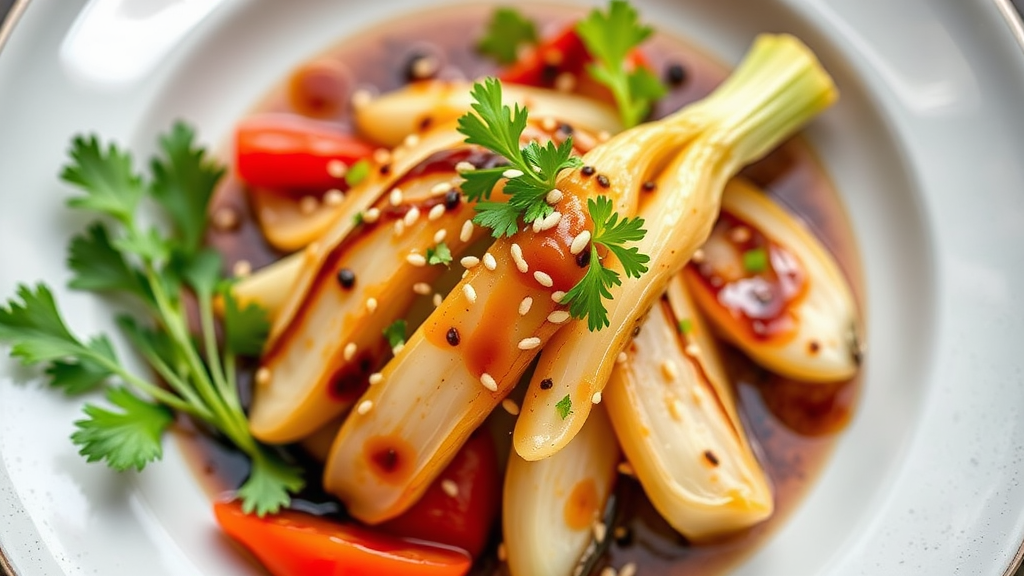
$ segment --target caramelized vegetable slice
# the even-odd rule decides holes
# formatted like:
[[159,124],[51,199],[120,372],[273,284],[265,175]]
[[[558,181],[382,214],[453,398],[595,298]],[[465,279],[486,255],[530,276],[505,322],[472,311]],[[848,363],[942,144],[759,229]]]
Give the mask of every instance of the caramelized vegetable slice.
[[597,408],[593,411],[586,424],[566,448],[550,458],[535,462],[525,461],[513,451],[510,456],[504,487],[503,508],[503,530],[510,571],[513,576],[570,576],[593,537],[610,537],[610,530],[601,523],[601,515],[613,486],[621,453],[604,409]]
[[680,533],[696,541],[751,527],[770,516],[774,507],[771,489],[745,435],[714,342],[694,308],[679,276],[670,282],[666,302],[656,305],[632,344],[624,362],[617,364],[602,395],[618,438],[647,495],[661,515]]
[[[651,257],[650,271],[638,280],[625,278],[622,285],[612,290],[613,298],[608,307],[611,327],[593,333],[582,323],[574,323],[561,331],[544,351],[524,401],[524,415],[518,420],[514,434],[515,450],[529,461],[549,457],[567,444],[587,420],[593,395],[602,389],[610,375],[616,356],[665,288],[710,233],[718,215],[720,200],[726,182],[745,164],[759,158],[836,99],[835,86],[807,47],[791,36],[760,36],[740,66],[713,94],[663,120],[628,130],[597,148],[587,160],[612,188],[639,188],[646,180],[657,184],[637,213],[645,219],[648,232],[637,248]],[[574,411],[563,417],[556,404],[565,394],[569,395]],[[545,379],[554,383],[556,394],[539,386]]]
[[[472,84],[465,82],[425,81],[411,84],[404,88],[379,97],[356,109],[355,121],[361,135],[384,146],[394,146],[402,142],[409,134],[414,134],[423,127],[456,119],[470,109]],[[603,131],[614,133],[622,129],[616,110],[610,106],[590,99],[545,89],[516,85],[508,85],[503,88],[507,101],[513,101],[529,108],[531,117],[537,119],[551,117],[574,126],[582,127],[597,133]]]
[[750,184],[735,178],[726,188],[723,198],[723,214],[698,258],[685,269],[684,276],[696,301],[720,333],[761,365],[782,375],[806,382],[832,382],[851,378],[856,372],[860,356],[856,305],[846,279],[827,249],[795,218]]

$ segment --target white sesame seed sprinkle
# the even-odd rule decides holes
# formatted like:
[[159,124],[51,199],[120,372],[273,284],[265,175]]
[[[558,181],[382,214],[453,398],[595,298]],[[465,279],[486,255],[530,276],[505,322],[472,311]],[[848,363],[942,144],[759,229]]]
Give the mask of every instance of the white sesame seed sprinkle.
[[444,241],[447,235],[447,231],[444,229],[440,229],[435,232],[433,238],[434,244],[438,244]]
[[467,219],[464,223],[461,229],[460,234],[460,241],[464,242],[468,242],[471,240],[474,229],[474,226],[471,220]]
[[413,206],[410,210],[407,211],[403,219],[406,226],[409,227],[413,226],[420,217],[420,211],[417,207]]
[[597,542],[603,542],[607,535],[607,526],[603,522],[597,521],[592,526],[592,530],[594,537]]
[[378,384],[383,381],[383,375],[379,372],[375,372],[369,376],[368,381],[369,385],[374,385]]
[[544,287],[553,287],[553,282],[552,278],[548,274],[541,271],[535,271],[534,276],[535,280]]
[[547,203],[552,205],[556,204],[562,200],[564,196],[563,192],[556,188],[548,192],[545,199]]
[[320,244],[317,242],[312,242],[307,245],[305,250],[308,255],[315,257],[319,255],[320,251]]
[[405,230],[405,225],[404,220],[395,220],[394,227],[393,231],[395,236],[400,236],[404,234]]
[[591,238],[591,232],[588,230],[584,230],[575,236],[570,246],[570,253],[573,255],[577,255],[585,249],[589,245]]
[[518,346],[519,350],[531,350],[536,348],[541,345],[541,339],[538,337],[529,337],[523,339],[519,341]]
[[513,243],[510,250],[513,259],[517,267],[521,273],[527,273],[529,269],[528,265],[523,256],[522,248],[517,243]]
[[343,356],[345,361],[348,362],[354,358],[357,351],[357,346],[355,342],[350,342],[343,348]]
[[691,255],[691,260],[695,263],[699,264],[705,261],[705,254],[703,249],[698,249]]
[[404,146],[409,147],[413,147],[419,144],[421,138],[417,134],[411,133],[405,137],[403,142]]
[[459,495],[459,488],[457,484],[452,480],[448,479],[444,479],[441,483],[441,487],[444,493],[449,497],[454,498]]
[[551,300],[556,303],[561,303],[565,297],[566,293],[563,291],[556,291],[551,294]]
[[469,162],[465,161],[460,161],[455,165],[455,170],[460,173],[468,172],[476,170],[476,166]]
[[631,562],[624,565],[619,571],[618,576],[635,576],[637,572],[637,564]]
[[384,148],[377,148],[373,153],[372,157],[375,162],[382,165],[388,163],[391,159],[391,155],[390,151]]
[[264,386],[270,383],[272,375],[270,369],[265,367],[260,367],[257,371],[255,375],[255,380],[256,384],[260,386]]
[[379,219],[380,215],[380,210],[374,207],[369,209],[363,214],[363,218],[364,222],[370,223],[374,223]]
[[431,293],[432,289],[431,285],[425,282],[418,282],[413,285],[413,290],[416,294],[423,295],[427,295]]
[[359,89],[352,94],[351,101],[353,108],[358,109],[370,103],[374,97],[371,92],[365,89]]
[[572,73],[564,72],[558,75],[555,79],[554,86],[557,91],[566,93],[572,91],[576,85],[576,78]]
[[609,566],[605,566],[602,570],[598,576],[618,576],[617,570],[613,567]]
[[598,133],[597,137],[600,142],[605,142],[611,138],[611,134],[607,130],[603,130]]
[[540,231],[548,230],[557,226],[561,219],[562,215],[559,211],[554,211],[540,221]]
[[442,195],[446,194],[454,188],[450,182],[440,182],[432,187],[430,191],[431,195]]
[[678,369],[676,365],[673,361],[669,360],[664,360],[660,366],[661,371],[664,377],[669,380],[674,380],[678,375]]
[[475,303],[477,299],[477,295],[475,290],[472,285],[467,283],[463,287],[463,292],[465,296],[470,303]]
[[389,194],[389,201],[392,206],[397,206],[402,203],[404,195],[403,191],[401,189],[396,187],[391,190]]
[[443,300],[443,296],[439,293],[435,293],[433,297],[433,303],[434,307],[438,307],[442,304]]
[[221,207],[215,211],[212,218],[214,226],[217,230],[224,231],[232,230],[238,226],[240,219],[238,212],[234,209],[229,207]]
[[438,204],[433,206],[428,213],[428,221],[435,221],[439,219],[443,216],[445,212],[445,208],[444,204]]
[[346,163],[340,160],[334,159],[329,161],[328,162],[326,168],[328,173],[331,177],[340,179],[345,177],[348,171],[348,167]]
[[324,204],[328,206],[337,206],[341,204],[344,199],[344,195],[341,190],[335,189],[331,189],[325,193],[324,198]]
[[504,410],[511,415],[514,416],[518,415],[520,412],[520,408],[516,402],[509,398],[505,398],[501,404]]
[[520,302],[519,306],[518,311],[521,316],[525,316],[530,310],[532,306],[533,302],[532,297],[527,296]]
[[363,400],[358,406],[356,410],[359,415],[365,415],[369,413],[373,408],[373,404],[372,400]]
[[729,236],[730,240],[736,243],[743,243],[749,241],[752,234],[750,229],[745,226],[737,226],[730,231]]
[[252,267],[251,263],[247,260],[242,259],[234,263],[232,270],[234,276],[239,278],[243,278],[251,275],[252,271]]
[[403,348],[404,348],[405,344],[403,341],[402,343],[398,343],[397,345],[392,348],[392,354],[396,356],[400,353]]
[[365,306],[368,312],[372,313],[376,310],[378,306],[378,302],[376,298],[370,297],[365,301]]
[[425,257],[421,254],[415,253],[411,253],[406,256],[406,261],[410,264],[414,266],[419,267],[425,266],[427,262]]
[[562,310],[558,310],[550,313],[547,317],[547,321],[553,324],[561,324],[569,320],[570,316],[569,312]]
[[495,380],[491,375],[487,373],[483,373],[480,377],[481,384],[487,389],[492,392],[497,392],[497,384]]
[[616,363],[617,363],[621,364],[626,362],[628,358],[628,357],[627,353],[623,351],[618,354],[616,358]]
[[520,170],[511,168],[503,171],[502,176],[509,179],[514,178],[522,177],[524,173]]
[[484,265],[488,270],[493,271],[497,268],[497,263],[495,257],[490,253],[485,253],[483,257],[482,261]]
[[460,263],[464,268],[469,269],[473,268],[480,263],[480,259],[476,257],[472,256],[467,256],[460,259]]
[[602,400],[603,396],[601,391],[597,391],[592,395],[591,400],[593,404],[600,404]]
[[557,121],[551,117],[546,117],[541,120],[541,128],[546,131],[550,132],[555,130],[558,125]]
[[695,343],[690,343],[685,347],[684,351],[688,356],[692,357],[696,357],[700,355],[700,347]]

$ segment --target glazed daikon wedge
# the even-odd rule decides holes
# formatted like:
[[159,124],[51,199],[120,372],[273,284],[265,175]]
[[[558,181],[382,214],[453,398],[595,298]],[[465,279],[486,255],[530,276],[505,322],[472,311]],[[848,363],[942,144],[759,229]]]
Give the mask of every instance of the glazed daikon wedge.
[[612,537],[601,517],[614,484],[621,454],[607,415],[597,407],[577,436],[559,453],[545,460],[530,463],[511,451],[505,479],[502,507],[503,534],[511,576],[570,576],[594,537]]
[[[356,126],[362,136],[384,146],[397,146],[410,134],[415,134],[424,127],[454,120],[470,109],[472,83],[461,81],[442,81],[436,80],[413,83],[401,89],[380,96],[358,106],[355,112]],[[507,99],[529,108],[532,119],[552,118],[575,127],[583,127],[598,135],[602,131],[613,134],[623,129],[616,110],[608,105],[588,98],[545,89],[509,84],[503,88]]]
[[251,432],[262,441],[276,444],[296,441],[348,409],[369,382],[370,375],[388,358],[388,345],[381,332],[405,313],[419,292],[431,294],[429,285],[446,270],[446,265],[429,263],[429,253],[443,243],[456,262],[461,251],[482,235],[475,230],[462,231],[473,212],[454,188],[459,177],[455,167],[459,162],[487,162],[494,157],[464,146],[454,131],[444,129],[423,140],[419,149],[410,149],[403,165],[396,160],[392,176],[377,185],[376,201],[373,205],[355,206],[341,215],[329,235],[306,247],[306,261],[275,318],[269,342],[261,358],[249,419]]
[[696,302],[720,334],[765,368],[782,375],[805,382],[833,382],[850,378],[856,373],[861,355],[857,306],[847,280],[829,251],[802,223],[745,180],[733,179],[726,188],[722,203],[722,215],[705,245],[685,270],[684,275]]
[[[618,354],[667,285],[708,237],[716,220],[725,183],[741,168],[765,154],[832,103],[837,93],[831,79],[808,48],[790,35],[761,35],[733,74],[708,97],[662,120],[632,128],[598,147],[585,160],[612,190],[621,188],[638,189],[650,182],[636,215],[644,218],[648,232],[636,246],[650,257],[650,271],[638,279],[624,279],[622,285],[612,289],[612,300],[608,306],[610,327],[595,332],[582,322],[573,323],[560,332],[544,350],[527,393],[514,434],[515,449],[527,461],[549,457],[567,444],[586,421],[594,395],[604,387]],[[565,417],[556,409],[558,402],[570,402],[574,410]],[[553,383],[555,393],[540,386],[545,381]]]
[[[734,399],[713,339],[686,292],[682,279],[677,276],[671,280],[664,300],[656,304],[626,353],[623,361],[616,364],[602,397],[621,445],[647,496],[670,525],[691,540],[709,539],[753,526],[770,516],[774,507],[772,491],[739,419]],[[551,458],[556,458],[575,443],[575,439],[563,450]]]

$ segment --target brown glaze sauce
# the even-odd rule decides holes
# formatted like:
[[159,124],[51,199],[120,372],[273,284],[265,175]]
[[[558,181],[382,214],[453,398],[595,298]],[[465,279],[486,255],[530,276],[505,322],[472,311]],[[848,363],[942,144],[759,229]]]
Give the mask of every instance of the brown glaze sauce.
[[[776,513],[767,522],[717,543],[691,544],[673,531],[659,516],[634,480],[622,475],[616,487],[617,517],[612,543],[596,568],[636,562],[639,574],[686,576],[723,574],[767,541],[804,497],[828,459],[837,437],[849,420],[858,400],[859,379],[831,385],[793,383],[756,367],[735,350],[725,350],[725,360],[736,386],[739,408],[775,489]],[[493,8],[485,6],[463,6],[413,15],[350,38],[299,67],[253,111],[293,112],[332,121],[349,130],[352,126],[349,97],[357,87],[383,93],[404,86],[411,57],[427,55],[438,59],[436,78],[474,78],[497,72],[495,65],[472,50]],[[860,270],[853,238],[835,190],[808,145],[797,136],[742,174],[804,220],[836,257],[859,299],[861,293]],[[726,76],[728,68],[679,40],[659,33],[643,47],[650,68],[663,77],[671,65],[681,65],[686,75],[655,108],[651,116],[660,117],[709,93]],[[211,210],[230,207],[241,216],[229,229],[208,231],[207,241],[226,255],[228,269],[238,260],[248,260],[255,269],[281,256],[262,239],[247,200],[242,183],[230,176],[215,196]],[[238,486],[248,472],[245,458],[186,425],[179,438],[197,475],[211,494]],[[307,466],[309,487],[294,503],[294,508],[331,515],[342,514],[343,507],[319,489],[320,467],[297,449],[286,449]],[[367,458],[383,481],[402,477],[406,448],[385,437],[367,447]],[[540,24],[541,37],[555,33],[582,13],[577,9],[526,4],[521,9]],[[495,551],[501,536],[496,525],[490,547],[471,572],[475,575],[507,574],[507,568],[497,562]],[[352,394],[361,386],[361,375],[351,384],[339,382],[339,393]],[[463,346],[474,327],[458,326]],[[251,382],[251,372],[242,375],[244,398]],[[446,345],[448,323],[435,338]],[[563,237],[557,244],[567,246]]]

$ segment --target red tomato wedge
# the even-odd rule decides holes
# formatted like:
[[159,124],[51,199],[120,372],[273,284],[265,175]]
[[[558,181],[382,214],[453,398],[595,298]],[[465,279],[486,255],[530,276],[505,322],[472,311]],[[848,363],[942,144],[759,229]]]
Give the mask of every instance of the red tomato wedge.
[[495,521],[501,496],[501,484],[498,477],[498,463],[493,441],[486,431],[481,430],[474,434],[416,504],[403,514],[381,525],[381,529],[396,535],[426,540],[463,548],[475,557],[483,550]]
[[239,502],[218,501],[214,505],[215,516],[223,531],[251,552],[273,576],[463,576],[470,570],[472,560],[464,553],[454,549],[408,541],[374,532],[370,529],[352,524],[344,524],[303,513],[288,511],[262,518],[243,513]]
[[344,174],[348,167],[362,159],[371,157],[375,148],[351,135],[344,134],[336,125],[310,119],[279,114],[249,117],[238,124],[235,136],[236,166],[239,177],[249,185],[280,190],[321,191],[345,187]]

